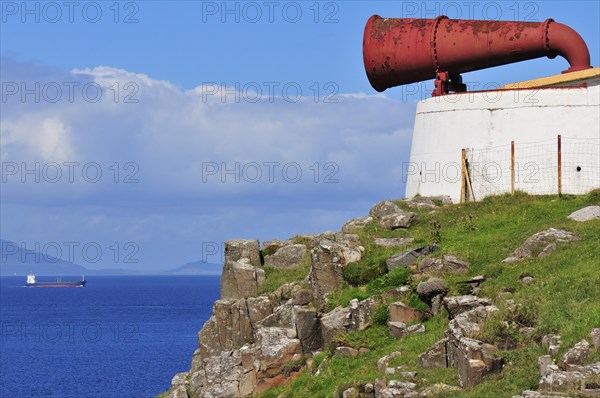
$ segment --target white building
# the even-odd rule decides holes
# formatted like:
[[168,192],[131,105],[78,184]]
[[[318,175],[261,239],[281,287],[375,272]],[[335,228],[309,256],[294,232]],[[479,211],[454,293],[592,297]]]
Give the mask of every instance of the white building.
[[[462,93],[429,98],[418,103],[413,134],[410,162],[404,165],[407,181],[405,197],[448,195],[456,202],[460,201],[463,181],[461,149],[466,149],[469,181],[472,185],[474,199],[478,200],[488,195],[510,192],[513,188],[512,170],[514,169],[514,189],[534,194],[558,194],[559,158],[557,136],[561,135],[561,157],[560,166],[562,193],[582,194],[600,186],[600,67],[504,86],[500,90]],[[511,168],[511,141],[514,141],[514,168]]]

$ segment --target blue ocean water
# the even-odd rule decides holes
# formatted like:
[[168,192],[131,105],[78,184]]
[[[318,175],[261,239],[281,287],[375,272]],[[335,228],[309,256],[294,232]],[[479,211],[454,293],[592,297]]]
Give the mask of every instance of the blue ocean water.
[[[23,288],[25,280],[21,277],[0,277],[0,397],[46,397],[67,398],[74,397],[125,398],[152,397],[168,389],[173,374],[189,369],[192,354],[197,346],[197,333],[210,315],[213,302],[219,297],[219,277],[142,276],[89,277],[86,288],[56,289],[39,289]],[[53,279],[39,277],[40,281]]]

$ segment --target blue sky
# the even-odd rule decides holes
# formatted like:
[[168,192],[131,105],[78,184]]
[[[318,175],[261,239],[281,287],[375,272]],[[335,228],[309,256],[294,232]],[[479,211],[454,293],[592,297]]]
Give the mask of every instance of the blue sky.
[[[210,262],[221,262],[221,255],[212,254],[213,245],[233,238],[284,239],[296,234],[338,230],[344,220],[365,214],[375,201],[404,196],[402,162],[408,161],[416,101],[430,96],[432,81],[377,94],[370,86],[363,70],[361,48],[364,24],[370,15],[431,18],[443,13],[452,18],[544,21],[547,17],[575,28],[587,42],[594,67],[600,63],[600,11],[598,2],[363,2],[196,2],[190,1],[74,2],[71,9],[62,2],[1,2],[2,147],[1,237],[33,247],[63,247],[62,257],[92,268],[111,267],[157,270],[204,258]],[[560,58],[539,59],[463,75],[467,83],[496,85],[560,73],[569,64]]]

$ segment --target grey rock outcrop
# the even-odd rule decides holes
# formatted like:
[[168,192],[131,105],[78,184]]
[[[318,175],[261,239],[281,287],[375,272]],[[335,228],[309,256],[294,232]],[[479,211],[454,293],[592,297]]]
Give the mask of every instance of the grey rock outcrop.
[[567,217],[573,220],[580,222],[583,222],[596,219],[600,219],[600,206],[596,205],[597,206],[588,206],[572,213]]
[[500,371],[503,365],[502,359],[496,356],[497,348],[474,338],[479,331],[479,324],[491,314],[499,310],[495,306],[484,305],[458,314],[449,323],[448,329],[445,334],[445,338],[437,343],[419,357],[420,365],[426,368],[443,367],[452,367],[458,369],[460,383],[461,387],[471,387],[477,385],[483,378],[485,374]]
[[409,245],[414,242],[414,238],[377,238],[373,241],[376,246],[401,248]]
[[353,299],[348,307],[337,307],[328,313],[322,314],[320,318],[323,346],[328,347],[335,339],[338,335],[363,330],[372,325],[372,311],[377,302],[372,298],[361,301]]
[[417,286],[416,292],[422,300],[431,306],[433,298],[437,296],[444,296],[448,293],[448,288],[446,284],[442,279],[436,278],[431,278],[426,281],[420,282]]
[[321,348],[323,345],[319,315],[317,311],[312,308],[305,306],[301,307],[298,306],[294,307],[295,321],[298,339],[300,340],[303,353],[308,353],[313,352]]
[[343,224],[342,229],[342,233],[353,233],[363,228],[367,225],[373,222],[374,218],[370,216],[364,216],[366,217],[361,217],[349,220]]
[[412,223],[416,218],[416,214],[411,212],[399,212],[383,216],[379,221],[381,226],[389,230],[393,230],[401,228],[409,228],[412,224]]
[[402,209],[396,204],[390,201],[381,201],[376,204],[370,209],[369,214],[372,217],[379,219],[387,215],[389,215],[402,212]]
[[224,265],[221,280],[221,298],[224,299],[228,298],[237,299],[248,297],[255,295],[265,279],[265,274],[263,269],[257,266],[251,265],[249,258],[243,258],[237,261],[226,261]]
[[389,318],[388,316],[389,321],[393,322],[397,322],[410,323],[417,321],[421,321],[425,319],[425,314],[418,310],[410,307],[403,303],[399,301],[393,303],[389,305],[388,310]]
[[509,263],[538,256],[543,252],[542,257],[547,254],[552,246],[558,243],[566,243],[576,241],[580,239],[574,233],[564,230],[552,228],[547,229],[547,230],[536,233],[526,240],[524,244],[513,252],[513,253],[502,262]]
[[256,267],[261,266],[259,242],[258,240],[249,240],[240,239],[236,240],[230,240],[225,243],[224,248],[225,262],[236,262],[245,258],[249,260],[250,264]]
[[419,272],[428,273],[448,273],[459,274],[466,273],[471,265],[466,261],[461,260],[454,256],[447,255],[442,259],[429,257],[425,257],[421,262],[418,267]]
[[487,298],[480,298],[476,296],[470,295],[465,295],[463,296],[451,296],[443,298],[443,303],[449,314],[450,318],[454,318],[458,315],[464,312],[469,311],[478,307],[490,305],[491,301]]
[[274,254],[265,256],[264,259],[265,266],[268,266],[279,269],[286,269],[297,268],[303,264],[307,255],[307,249],[305,245],[301,244],[289,244],[291,245],[286,245],[278,249]]
[[342,287],[344,280],[342,273],[343,268],[349,263],[360,261],[364,250],[357,235],[340,233],[336,234],[323,234],[311,242],[311,269],[309,277],[309,283],[315,299],[322,308],[325,306],[325,295],[330,292],[338,289]]
[[582,340],[573,347],[566,352],[561,358],[559,362],[559,366],[564,370],[570,370],[570,365],[577,365],[582,366],[586,364],[590,357],[591,352],[590,345],[586,340]]
[[591,331],[589,336],[596,351],[600,351],[600,328],[595,328]]
[[386,260],[386,264],[389,272],[395,268],[400,267],[407,267],[413,265],[420,257],[425,256],[431,253],[437,249],[437,245],[429,245],[409,250],[396,254]]

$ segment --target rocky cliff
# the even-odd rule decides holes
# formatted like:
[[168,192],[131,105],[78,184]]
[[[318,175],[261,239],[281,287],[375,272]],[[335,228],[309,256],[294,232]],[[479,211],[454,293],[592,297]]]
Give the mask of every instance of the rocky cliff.
[[[447,198],[417,198],[402,202],[384,201],[375,205],[367,216],[349,221],[342,226],[342,232],[296,237],[284,242],[264,242],[261,249],[258,240],[236,240],[225,243],[225,260],[221,282],[221,298],[214,303],[212,315],[198,334],[198,349],[194,352],[189,371],[174,376],[170,390],[163,395],[169,398],[200,398],[256,396],[292,380],[301,372],[308,372],[318,378],[329,358],[351,358],[369,355],[374,348],[348,345],[348,337],[384,325],[389,340],[398,341],[424,333],[431,322],[445,322],[442,339],[418,355],[418,369],[455,369],[456,385],[428,382],[417,377],[417,373],[390,364],[403,355],[395,351],[378,358],[372,369],[381,377],[336,389],[334,396],[383,398],[388,397],[453,396],[459,391],[477,386],[490,374],[501,374],[507,362],[504,351],[521,343],[508,337],[503,339],[489,338],[488,327],[512,305],[509,291],[503,292],[493,299],[483,296],[481,289],[490,276],[473,274],[470,262],[444,249],[437,225],[429,219],[426,239],[416,230],[417,240],[407,236],[413,224],[453,207]],[[600,362],[590,363],[600,348],[600,329],[594,329],[591,334],[559,358],[560,336],[544,335],[549,352],[539,358],[540,376],[539,388],[544,393],[560,392],[565,393],[600,394]],[[551,255],[556,250],[581,239],[576,233],[562,229],[549,228],[532,235],[503,260],[506,265]],[[534,335],[535,325],[516,325],[519,333]],[[538,397],[537,392],[525,391],[522,397]],[[275,278],[268,275],[279,275],[282,283],[267,283]],[[345,301],[343,292],[350,292],[356,296]],[[593,215],[576,221],[583,222],[596,219]],[[291,281],[286,281],[287,274],[297,276]],[[371,261],[377,253],[379,261]]]

